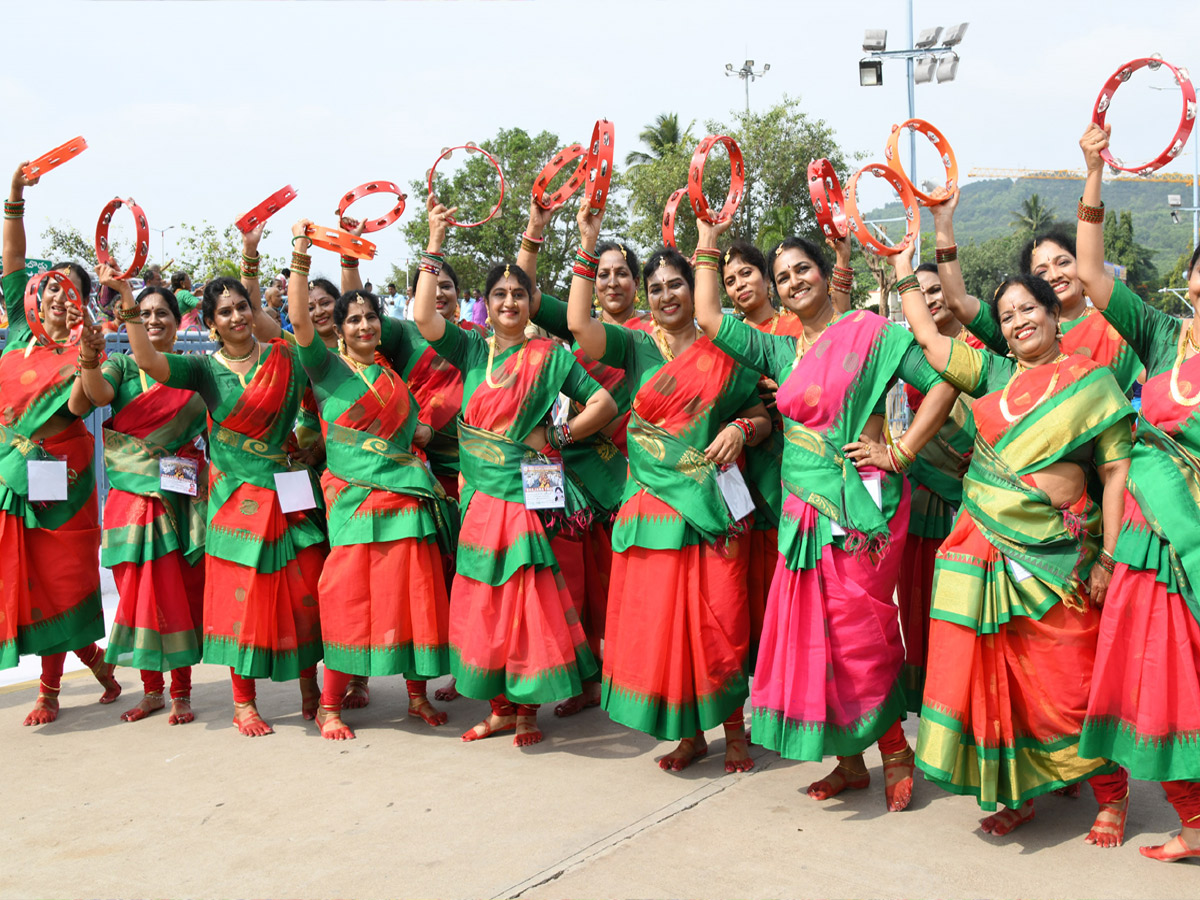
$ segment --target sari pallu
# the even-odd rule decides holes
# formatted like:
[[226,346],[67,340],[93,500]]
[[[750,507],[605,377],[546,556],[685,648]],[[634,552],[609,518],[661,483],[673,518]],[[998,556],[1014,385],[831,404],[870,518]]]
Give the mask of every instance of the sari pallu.
[[322,658],[317,595],[325,536],[308,511],[283,514],[277,501],[274,473],[296,470],[286,452],[305,380],[299,373],[292,346],[284,340],[275,340],[243,390],[238,379],[211,357],[168,356],[172,370],[170,386],[197,388],[209,406],[210,481],[206,549],[203,661],[231,667],[239,677],[290,680]]
[[[744,523],[733,523],[716,481],[717,468],[703,453],[724,424],[754,402],[756,374],[737,365],[706,338],[700,338],[674,360],[664,362],[651,336],[636,334],[622,337],[641,370],[625,371],[642,382],[634,397],[628,430],[630,478],[615,522],[601,702],[613,720],[666,740],[677,740],[722,723],[744,704],[749,691],[747,662],[750,628],[746,585],[749,547]],[[620,331],[607,325],[612,345]]]
[[[195,393],[145,381],[139,390],[136,368],[127,357],[114,406],[118,410],[105,424],[103,435],[110,489],[106,502],[100,564],[113,570],[120,598],[105,656],[107,662],[160,672],[197,664],[201,659],[202,613],[204,582],[203,552],[207,498],[206,460],[194,441],[205,429],[204,401]],[[198,464],[198,494],[195,498],[163,489],[160,480],[160,459],[173,456],[189,458]]]
[[417,410],[407,386],[388,366],[376,364],[355,373],[320,344],[299,349],[320,400],[328,467],[321,479],[328,510],[331,549],[321,574],[320,603],[325,665],[331,670],[362,676],[402,674],[423,680],[448,673],[448,602],[441,553],[453,547],[453,523],[444,493],[423,462],[409,450],[418,421]]
[[[451,602],[450,630],[451,668],[459,692],[479,700],[504,696],[514,703],[539,704],[580,694],[582,681],[596,673],[596,664],[554,557],[542,516],[525,508],[519,464],[538,455],[520,440],[544,419],[561,390],[582,401],[596,388],[569,353],[548,340],[538,339],[497,354],[492,387],[486,383],[487,343],[477,335],[448,329],[445,337],[433,346],[463,371],[467,400],[458,424],[460,465],[465,484],[461,501],[462,517]],[[582,496],[569,478],[565,482],[568,510],[545,515],[553,527],[568,525],[568,518],[587,515]]]
[[[973,458],[963,484],[963,510],[938,555],[935,571],[929,659],[916,759],[926,776],[951,792],[974,795],[983,809],[994,810],[998,802],[1014,809],[1033,797],[1115,769],[1107,760],[1082,760],[1077,751],[1100,616],[1087,599],[1086,581],[1099,546],[1101,511],[1085,492],[1068,510],[1054,508],[1045,493],[1033,485],[1030,474],[1060,460],[1079,462],[1082,450],[1102,464],[1127,456],[1128,435],[1119,426],[1132,413],[1109,371],[1079,356],[1024,372],[1011,386],[1017,421],[1006,422],[998,390],[977,401],[973,407],[978,431]],[[969,377],[948,376],[965,389],[980,388],[979,369]]]
[[[16,666],[20,654],[49,655],[85,647],[104,636],[98,561],[100,534],[93,464],[94,441],[81,420],[75,419],[56,435],[36,442],[31,437],[65,407],[76,373],[77,347],[46,347],[34,343],[22,307],[27,277],[23,269],[4,277],[3,286],[9,317],[8,337],[0,363],[0,546],[5,549],[0,555],[0,669]],[[68,499],[45,503],[28,501],[27,462],[65,457],[68,471]]]

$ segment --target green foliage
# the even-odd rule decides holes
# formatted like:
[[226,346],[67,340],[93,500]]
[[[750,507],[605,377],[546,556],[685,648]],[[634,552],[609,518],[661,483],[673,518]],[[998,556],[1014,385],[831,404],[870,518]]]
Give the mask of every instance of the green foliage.
[[[42,252],[54,262],[74,261],[82,264],[90,270],[94,270],[98,262],[93,241],[85,237],[75,226],[68,224],[55,225],[51,224],[41,234],[41,239],[45,242]],[[121,247],[114,241],[110,247],[110,254],[118,260],[121,255]]]
[[1192,309],[1185,299],[1188,279],[1188,267],[1191,257],[1191,251],[1182,253],[1173,267],[1161,280],[1159,288],[1146,298],[1147,303],[1171,315],[1186,317],[1192,315]]
[[[184,224],[180,226],[180,236],[177,241],[179,256],[175,259],[174,271],[186,271],[191,274],[194,282],[202,282],[217,277],[228,277],[239,278],[243,245],[242,235],[233,224],[226,225],[220,233],[216,227],[203,220],[200,226]],[[263,254],[260,264],[260,271],[262,279],[268,279],[285,267],[283,259]],[[163,275],[169,277],[170,272]]]
[[643,129],[638,139],[650,149],[648,153],[636,150],[629,152],[626,157],[626,165],[631,168],[652,162],[678,150],[683,149],[690,153],[689,147],[696,142],[691,132],[691,124],[681,131],[677,113],[664,113],[657,116],[653,124]]
[[[521,235],[527,223],[531,187],[538,173],[559,149],[571,143],[545,130],[533,138],[521,128],[501,129],[495,137],[479,145],[498,159],[505,173],[506,190],[501,210],[491,221],[474,229],[451,228],[444,250],[460,281],[460,290],[483,289],[487,270],[497,262],[515,262]],[[499,180],[490,162],[480,154],[455,151],[467,155],[466,163],[450,171],[457,159],[453,157],[440,166],[434,186],[438,199],[449,207],[459,206],[456,217],[468,222],[483,218],[493,207],[499,194]],[[560,294],[569,281],[570,267],[578,237],[573,212],[578,207],[579,193],[563,207],[545,231],[545,242],[539,255],[538,286],[547,293]],[[427,246],[429,231],[427,215],[416,215],[402,228],[407,242],[415,253]],[[605,230],[623,234],[626,219],[618,204],[609,202],[605,218]],[[426,180],[412,181],[412,196],[423,197],[427,194]],[[615,173],[610,191],[618,189],[620,181]]]
[[1132,214],[1127,209],[1119,212],[1110,212],[1106,217],[1104,229],[1105,260],[1127,267],[1126,284],[1144,299],[1149,299],[1157,290],[1158,273],[1153,261],[1154,255],[1150,249],[1135,242]]
[[1053,212],[1044,205],[1039,194],[1035,193],[1022,200],[1020,209],[1014,210],[1011,214],[1010,226],[1020,235],[1023,240],[1028,240],[1034,236],[1057,227],[1062,228],[1066,226],[1056,220]]
[[[968,293],[986,302],[1004,279],[1019,272],[1019,253],[1025,242],[1023,234],[1018,232],[981,241],[972,240],[966,244],[959,243],[958,258]],[[933,241],[924,245],[932,248]]]

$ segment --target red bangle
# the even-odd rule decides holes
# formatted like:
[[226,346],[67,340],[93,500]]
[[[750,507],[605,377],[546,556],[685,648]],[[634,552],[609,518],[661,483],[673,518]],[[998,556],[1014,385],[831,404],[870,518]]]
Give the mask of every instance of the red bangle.
[[44,327],[39,310],[39,287],[46,278],[56,282],[67,298],[72,303],[83,313],[83,303],[80,292],[66,273],[60,270],[50,270],[34,276],[28,281],[24,296],[25,317],[35,340],[44,346],[70,346],[78,344],[82,335],[83,323],[81,322],[71,330],[65,345],[59,343],[50,338]]
[[[863,246],[881,256],[892,256],[902,251],[913,241],[918,223],[917,204],[911,187],[906,179],[890,167],[877,163],[870,163],[854,174],[847,185],[845,201],[851,230]],[[890,247],[882,243],[871,234],[862,219],[857,206],[856,197],[857,184],[860,177],[867,172],[877,177],[881,177],[888,181],[897,192],[904,206],[907,220],[906,232],[902,241]]]
[[502,169],[496,158],[485,150],[472,142],[466,144],[443,149],[441,154],[427,172],[428,192],[430,197],[435,197],[433,183],[438,164],[443,161],[450,158],[454,150],[461,149],[466,150],[468,154],[477,153],[483,154],[495,169],[499,177],[500,186],[499,197],[495,205],[487,217],[476,222],[468,223],[460,222],[452,218],[447,218],[447,224],[466,228],[473,228],[488,222],[500,212],[504,198],[506,186]]
[[137,274],[148,259],[149,249],[149,229],[145,215],[141,207],[131,198],[125,200],[116,197],[102,209],[95,233],[95,247],[98,263],[113,266],[114,262],[109,252],[108,236],[113,214],[122,206],[128,206],[135,219],[136,231],[135,253],[131,265],[119,278],[125,280]]
[[591,215],[595,216],[603,213],[608,199],[608,191],[612,176],[615,136],[615,126],[605,118],[597,121],[594,126],[591,143],[585,160],[587,177],[585,192]]
[[[574,144],[558,153],[541,171],[532,185],[532,196],[539,207],[545,210],[552,210],[561,206],[583,185],[587,166],[584,148],[579,144]],[[550,182],[568,164],[576,159],[580,160],[573,173],[567,181],[552,193],[547,195]]]
[[265,200],[236,220],[235,227],[244,234],[249,232],[292,201],[297,196],[297,192],[290,184],[272,194]]
[[[886,163],[907,181],[917,201],[927,206],[932,206],[942,204],[957,186],[959,172],[954,152],[944,134],[925,120],[914,118],[905,121],[899,125],[893,125],[885,150]],[[928,138],[938,152],[946,172],[945,186],[948,196],[935,199],[930,195],[922,192],[911,182],[903,168],[898,150],[898,144],[901,131],[905,127],[922,134]]]
[[1098,207],[1088,205],[1081,199],[1078,204],[1077,209],[1077,217],[1079,221],[1090,224],[1104,224],[1105,218],[1105,209],[1103,203]]
[[947,247],[935,247],[935,261],[938,263],[948,263],[957,260],[957,245],[953,244]]
[[374,258],[376,251],[376,244],[342,230],[320,226],[308,225],[305,230],[305,235],[312,245],[337,252],[348,257],[370,260]]
[[[744,195],[745,176],[743,155],[737,143],[727,135],[713,135],[703,139],[694,151],[689,170],[688,191],[691,204],[698,220],[711,224],[725,221],[735,214]],[[703,173],[707,157],[718,143],[723,144],[728,152],[731,169],[731,184],[725,201],[719,212],[714,215],[703,193]]]
[[39,177],[54,169],[78,155],[89,146],[86,141],[81,135],[65,143],[44,154],[23,167],[22,171],[26,178]]
[[1182,114],[1174,135],[1167,148],[1149,163],[1128,167],[1107,148],[1101,151],[1100,155],[1112,170],[1148,175],[1165,165],[1180,154],[1194,126],[1197,112],[1196,93],[1187,70],[1170,64],[1156,56],[1132,60],[1124,65],[1105,82],[1097,99],[1093,114],[1092,121],[1102,128],[1113,96],[1121,83],[1128,81],[1134,72],[1143,67],[1155,70],[1164,65],[1173,72],[1182,94]]
[[845,238],[849,232],[849,225],[844,206],[843,191],[835,171],[828,159],[822,158],[810,162],[807,170],[810,199],[815,211],[817,221],[826,237],[838,240]]
[[389,181],[378,181],[360,185],[344,195],[337,209],[337,213],[340,223],[350,205],[363,197],[376,193],[389,193],[394,194],[399,198],[396,206],[383,217],[367,221],[363,229],[365,233],[370,233],[387,227],[399,219],[405,208],[405,201],[407,197],[395,184]]

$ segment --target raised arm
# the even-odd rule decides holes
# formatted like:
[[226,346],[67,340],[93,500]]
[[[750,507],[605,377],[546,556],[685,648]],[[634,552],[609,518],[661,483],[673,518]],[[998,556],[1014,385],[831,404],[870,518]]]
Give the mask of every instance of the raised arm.
[[[914,337],[923,350],[930,365],[939,372],[944,371],[949,361],[953,340],[939,331],[927,306],[922,292],[913,272],[912,261],[915,248],[911,245],[904,251],[889,258],[894,266],[898,279],[897,283],[903,311]],[[939,264],[939,275],[943,277],[942,286],[942,297],[946,298],[947,286],[942,274],[946,266]]]
[[535,200],[531,198],[529,217],[517,256],[517,264],[527,275],[533,285],[533,291],[530,300],[530,317],[535,317],[540,309],[542,293],[538,287],[536,267],[538,254],[544,241],[544,233],[555,211],[542,209]]
[[96,271],[101,284],[116,290],[120,293],[119,303],[114,304],[114,311],[117,311],[125,325],[132,355],[139,368],[155,381],[164,383],[169,379],[170,367],[166,356],[152,345],[131,290],[127,286],[123,292],[115,268],[101,264]]
[[[964,324],[971,324],[980,312],[980,300],[968,294],[959,264],[956,257],[946,262],[938,261],[938,273],[942,288],[943,301],[954,316]],[[960,198],[959,188],[955,188],[947,200],[929,208],[934,222],[937,248],[943,250],[956,247],[953,226],[953,216]]]
[[[101,373],[101,357],[105,344],[103,332],[91,322],[90,316],[85,316],[85,325],[79,353],[79,377],[76,384],[82,391],[90,405],[100,407],[110,404],[115,396],[115,389]],[[114,304],[114,311],[127,304],[136,305],[132,297],[132,290],[126,281],[111,276],[107,282],[100,273],[110,267],[101,266],[98,270],[98,278],[101,284],[118,292],[120,298]],[[71,411],[75,412],[76,399],[74,387],[71,399]]]
[[[309,310],[309,302],[307,273],[299,271],[293,265],[289,279],[288,302],[288,311],[294,334],[299,345],[307,347],[313,343],[315,333]],[[301,219],[292,227],[294,252],[307,253],[310,246],[306,233],[307,228],[314,223],[307,219]]]
[[698,221],[697,263],[694,268],[694,314],[700,327],[710,339],[715,338],[724,318],[720,298],[720,266],[708,259],[700,259],[701,253],[717,254],[717,238],[729,229],[732,223],[732,218],[714,224]]
[[243,254],[241,268],[241,282],[248,292],[252,308],[261,307],[262,293],[258,272],[258,268],[261,258],[258,252],[258,247],[264,231],[265,222],[261,222],[249,232],[243,234]]
[[[12,179],[8,200],[8,204],[14,208],[14,214],[10,216],[6,211],[3,228],[3,270],[5,275],[24,268],[26,255],[26,237],[23,219],[23,192],[26,187],[38,184],[39,178],[28,178],[24,175],[23,168],[29,162],[24,160],[17,168]],[[14,298],[5,298],[11,309]],[[22,298],[15,298],[15,302],[22,302]],[[18,208],[21,214],[15,213]]]
[[[426,253],[422,256],[421,271],[434,276],[424,278],[418,277],[413,301],[412,318],[425,341],[435,342],[444,336],[447,322],[436,309],[437,276],[440,272],[442,255],[447,229],[447,217],[456,211],[457,207],[447,209],[431,195],[427,203],[430,231]],[[437,273],[426,271],[426,265],[436,269]]]
[[[587,262],[577,262],[568,298],[567,323],[575,339],[586,354],[593,359],[600,360],[604,355],[607,344],[607,336],[603,324],[591,315],[595,276],[595,267],[598,263],[595,254],[603,213],[592,215],[585,190],[577,217],[581,240],[580,249]],[[579,273],[587,268],[592,273],[590,277]]]
[[1076,240],[1076,264],[1078,273],[1088,297],[1097,309],[1103,311],[1107,306],[1113,290],[1113,278],[1104,270],[1104,212],[1102,198],[1102,178],[1104,162],[1099,153],[1108,146],[1111,127],[1104,129],[1092,122],[1080,141],[1087,172],[1083,196],[1080,203]]
[[[850,264],[851,252],[851,244],[848,232],[842,239],[827,238],[825,243],[834,250],[836,255],[835,272],[839,269],[852,280],[853,276],[853,271]],[[829,296],[836,313],[841,314],[851,309],[851,295],[849,291],[834,289],[838,279],[830,278]]]
[[[342,294],[352,290],[363,290],[364,286],[360,275],[358,260],[355,260],[353,265],[341,265],[341,288]],[[358,220],[345,217],[341,221],[341,226],[357,237],[361,237],[365,229],[366,219]],[[291,314],[291,305],[289,300],[289,317]],[[289,296],[291,292],[291,282],[289,282]],[[293,316],[292,321],[296,322]]]

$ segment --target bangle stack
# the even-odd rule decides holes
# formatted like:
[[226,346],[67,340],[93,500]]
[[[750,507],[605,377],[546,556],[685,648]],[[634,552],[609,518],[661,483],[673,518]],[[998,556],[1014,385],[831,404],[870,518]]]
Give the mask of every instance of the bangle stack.
[[750,418],[741,417],[730,422],[727,427],[733,427],[742,433],[744,439],[744,443],[749,444],[753,442],[757,433],[757,429],[755,423]]
[[695,261],[693,265],[694,270],[706,269],[719,273],[721,256],[719,250],[715,248],[698,248],[695,252]]
[[548,442],[553,449],[560,450],[564,447],[574,443],[574,438],[571,432],[569,423],[564,422],[563,424],[551,427],[547,436]]
[[1103,224],[1105,220],[1105,210],[1103,202],[1097,207],[1085,204],[1081,197],[1077,209],[1077,217],[1079,221],[1090,224]]
[[938,264],[954,262],[957,258],[957,245],[953,244],[947,247],[935,247],[935,259]]
[[18,219],[23,218],[25,201],[23,199],[15,201],[6,200],[4,206],[4,214],[6,219]]
[[78,369],[97,369],[101,364],[102,360],[99,354],[86,359],[81,353],[78,358]]
[[250,256],[243,252],[241,258],[241,277],[248,279],[254,279],[258,277],[261,259],[261,255]]
[[120,320],[125,323],[141,322],[142,317],[140,307],[135,306],[130,308],[120,307],[117,311],[117,315]]
[[915,275],[911,274],[899,279],[896,284],[896,291],[901,295],[906,292],[911,291],[921,292],[921,287],[919,282]]
[[1116,562],[1113,556],[1106,550],[1102,549],[1096,559],[1096,563],[1110,575],[1112,575],[1115,569]]
[[521,241],[520,250],[536,254],[540,251],[545,239],[536,239],[523,232],[521,236]]
[[311,255],[297,251],[293,251],[292,257],[291,270],[295,273],[305,276],[309,274],[311,263]]
[[342,255],[340,261],[341,268],[346,269],[356,269],[359,265],[359,259]]
[[599,258],[590,254],[580,246],[575,253],[575,262],[572,269],[573,274],[592,282],[596,280]]
[[835,264],[830,279],[830,285],[833,290],[842,293],[850,293],[853,286],[854,271],[850,268]]
[[888,454],[893,466],[895,472],[906,472],[916,460],[916,455],[910,451],[901,438],[896,438],[888,447]]
[[430,274],[435,277],[439,276],[445,261],[444,255],[439,254],[426,251],[421,253],[421,262],[419,267],[419,271]]

